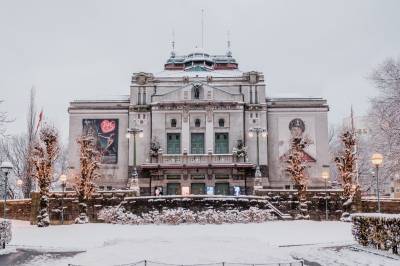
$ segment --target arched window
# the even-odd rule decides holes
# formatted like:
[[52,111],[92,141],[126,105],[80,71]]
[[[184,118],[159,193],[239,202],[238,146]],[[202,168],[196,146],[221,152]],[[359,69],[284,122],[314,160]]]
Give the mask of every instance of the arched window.
[[219,128],[220,127],[224,127],[225,125],[225,120],[222,118],[221,117],[218,121]]
[[195,127],[200,127],[201,123],[200,119],[195,119]]
[[177,122],[176,119],[171,119],[171,127],[175,128],[177,126]]

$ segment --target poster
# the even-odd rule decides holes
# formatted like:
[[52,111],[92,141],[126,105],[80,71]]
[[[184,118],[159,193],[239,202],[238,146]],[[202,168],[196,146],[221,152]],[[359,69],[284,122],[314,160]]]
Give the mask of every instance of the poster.
[[234,195],[236,196],[240,196],[240,187],[238,186],[234,186]]
[[212,186],[207,186],[207,195],[214,195],[214,187]]
[[118,160],[118,119],[83,119],[83,135],[92,135],[95,139],[95,144],[97,149],[101,156],[100,162],[103,164],[117,164]]

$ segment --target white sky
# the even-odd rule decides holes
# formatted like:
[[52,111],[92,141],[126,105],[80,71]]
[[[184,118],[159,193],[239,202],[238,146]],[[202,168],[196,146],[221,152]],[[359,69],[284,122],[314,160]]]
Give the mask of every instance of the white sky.
[[201,9],[205,9],[205,48],[210,54],[226,52],[227,29],[231,31],[232,55],[238,60],[240,69],[244,71],[256,70],[264,72],[268,95],[299,94],[306,96],[324,96],[332,108],[329,115],[330,123],[338,123],[348,114],[352,103],[357,114],[362,115],[368,107],[368,99],[375,94],[375,90],[366,78],[374,67],[388,57],[400,57],[400,1],[369,1],[365,0],[353,1],[254,1],[182,1],[14,1],[0,0],[0,98],[6,101],[0,105],[0,109],[16,120],[8,126],[8,133],[22,133],[25,129],[25,119],[30,87],[34,85],[36,89],[38,109],[44,108],[45,116],[59,127],[64,140],[68,138],[68,102],[73,99],[88,98],[95,96],[128,94],[131,74],[140,71],[157,72],[161,70],[171,51],[171,31],[175,29],[177,54],[187,53],[201,43]]

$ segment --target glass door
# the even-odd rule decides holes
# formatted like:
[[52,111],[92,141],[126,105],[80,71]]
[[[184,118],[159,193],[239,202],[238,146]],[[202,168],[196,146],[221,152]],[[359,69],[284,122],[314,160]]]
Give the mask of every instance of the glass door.
[[204,133],[192,133],[191,136],[191,154],[204,154]]
[[191,194],[196,195],[204,195],[206,193],[205,188],[205,184],[203,183],[192,183],[191,186]]
[[215,133],[215,154],[228,154],[229,152],[229,142],[228,133]]
[[167,186],[167,195],[181,195],[181,188],[180,183],[168,183]]
[[215,194],[218,195],[230,195],[229,184],[230,183],[216,183],[215,186]]
[[167,154],[180,154],[180,133],[168,133],[167,136]]

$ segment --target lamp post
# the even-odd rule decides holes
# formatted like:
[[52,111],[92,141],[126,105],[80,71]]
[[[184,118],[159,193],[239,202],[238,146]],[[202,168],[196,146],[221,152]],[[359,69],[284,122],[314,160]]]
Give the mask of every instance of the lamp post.
[[374,166],[375,164],[376,170],[376,181],[377,195],[378,213],[380,213],[380,199],[379,182],[379,166],[382,164],[383,160],[383,155],[378,153],[374,153],[371,158],[371,161]]
[[329,178],[329,165],[323,165],[323,170],[321,175],[324,180],[325,184],[325,217],[327,221],[329,219],[328,214],[328,204],[327,187],[327,182]]
[[63,173],[60,177],[61,185],[62,189],[61,204],[61,224],[65,223],[64,222],[64,206],[63,202],[65,194],[65,190],[66,186],[67,176],[64,174]]
[[261,177],[260,165],[259,158],[259,135],[261,134],[263,138],[267,137],[267,130],[264,128],[258,127],[254,127],[256,128],[250,128],[248,134],[251,139],[254,135],[254,133],[256,134],[257,146],[257,163],[256,168],[255,177]]
[[1,171],[3,172],[5,177],[4,180],[4,194],[3,217],[5,221],[6,219],[6,206],[7,194],[8,176],[9,172],[12,170],[13,166],[10,162],[2,162],[2,163],[0,166]]
[[[138,135],[140,139],[141,138],[143,137],[143,130],[139,128],[133,127],[135,128],[129,128],[128,127],[126,136],[129,140],[133,135],[133,148],[134,152],[133,165],[133,171],[131,177],[131,181],[129,185],[129,188],[131,188],[133,180],[133,183],[137,182],[138,175],[136,165],[136,156],[137,158],[136,149],[136,135]],[[151,192],[150,190],[150,194],[151,196]]]

